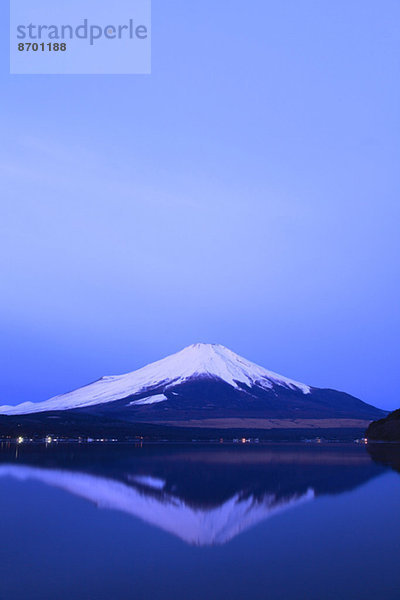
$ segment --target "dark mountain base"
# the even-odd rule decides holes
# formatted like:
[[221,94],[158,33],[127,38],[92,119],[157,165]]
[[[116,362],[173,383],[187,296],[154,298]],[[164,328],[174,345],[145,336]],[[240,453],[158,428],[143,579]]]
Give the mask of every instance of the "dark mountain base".
[[363,437],[365,427],[307,427],[285,428],[281,427],[270,429],[241,426],[229,428],[223,427],[187,427],[146,423],[129,423],[91,415],[62,413],[51,413],[26,415],[15,417],[0,416],[0,438],[9,437],[15,439],[20,436],[25,438],[42,439],[47,436],[59,437],[69,439],[89,438],[100,439],[115,439],[121,442],[141,438],[145,441],[173,441],[182,442],[220,440],[231,440],[245,438],[259,439],[259,441],[296,441],[319,438],[348,441]]
[[[166,390],[165,386],[110,402],[71,410],[69,413],[93,415],[115,420],[147,423],[212,419],[354,419],[365,420],[365,428],[369,421],[383,417],[386,413],[346,393],[333,390],[312,388],[310,394],[304,394],[300,391],[275,386],[271,389],[263,389],[257,386],[249,387],[242,384],[239,390],[219,380],[200,377],[193,381],[189,381]],[[162,394],[168,399],[162,402],[140,405],[132,404],[144,398]]]
[[400,408],[382,419],[372,422],[367,429],[366,433],[366,437],[371,440],[394,442],[400,442]]

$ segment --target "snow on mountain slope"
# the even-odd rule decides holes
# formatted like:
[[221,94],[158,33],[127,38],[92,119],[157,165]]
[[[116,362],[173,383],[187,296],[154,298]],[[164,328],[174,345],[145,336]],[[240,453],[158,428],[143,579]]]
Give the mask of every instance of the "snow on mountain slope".
[[[190,506],[180,498],[163,491],[163,480],[157,480],[157,485],[142,478],[141,487],[135,488],[119,481],[78,472],[16,465],[0,465],[0,477],[12,477],[20,481],[33,480],[62,489],[92,502],[100,508],[116,510],[135,516],[148,523],[156,526],[180,538],[190,544],[202,546],[209,545],[221,545],[232,539],[237,535],[264,520],[302,503],[313,500],[315,495],[311,488],[304,495],[294,495],[286,499],[277,499],[274,494],[265,495],[262,499],[256,499],[252,496],[243,498],[236,494],[218,507],[206,509]],[[144,492],[147,486],[153,493]]]
[[[86,407],[110,402],[161,388],[166,392],[168,388],[190,380],[203,377],[222,380],[234,388],[238,388],[240,384],[268,389],[279,386],[306,394],[310,394],[310,387],[267,370],[243,358],[219,344],[194,344],[177,353],[130,373],[118,376],[108,376],[76,390],[39,403],[26,402],[17,406],[0,406],[0,414],[7,415],[27,414],[55,410],[63,410]],[[161,394],[151,397],[137,401],[137,405],[164,401],[166,397]]]

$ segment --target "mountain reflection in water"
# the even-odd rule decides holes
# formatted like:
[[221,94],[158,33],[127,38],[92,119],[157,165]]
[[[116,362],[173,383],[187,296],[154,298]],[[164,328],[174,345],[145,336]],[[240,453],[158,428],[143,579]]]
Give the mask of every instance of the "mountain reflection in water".
[[328,494],[338,494],[354,489],[384,471],[387,463],[372,460],[364,447],[331,445],[319,446],[248,446],[244,447],[210,446],[149,446],[137,447],[121,445],[100,446],[86,445],[41,447],[35,446],[12,447],[3,445],[0,452],[0,477],[12,477],[19,480],[33,480],[59,488],[95,503],[98,507],[126,512],[175,535],[191,545],[222,545],[249,528],[283,511]]

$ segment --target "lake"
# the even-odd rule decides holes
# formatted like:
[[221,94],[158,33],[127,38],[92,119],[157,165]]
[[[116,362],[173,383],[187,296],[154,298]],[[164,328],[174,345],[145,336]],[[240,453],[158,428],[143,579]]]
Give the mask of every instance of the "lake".
[[73,600],[185,599],[352,600],[398,600],[400,587],[400,450],[397,446],[348,444],[250,445],[127,445],[117,444],[35,445],[2,444],[0,451],[0,503],[1,525],[0,565],[0,600],[40,599]]

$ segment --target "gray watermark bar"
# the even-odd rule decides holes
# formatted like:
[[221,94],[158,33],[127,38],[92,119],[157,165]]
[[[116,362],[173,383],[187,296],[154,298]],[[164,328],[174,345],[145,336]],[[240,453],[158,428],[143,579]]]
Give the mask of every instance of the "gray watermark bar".
[[114,0],[107,6],[97,0],[34,0],[10,0],[10,73],[17,74],[149,74],[151,70],[151,0]]

